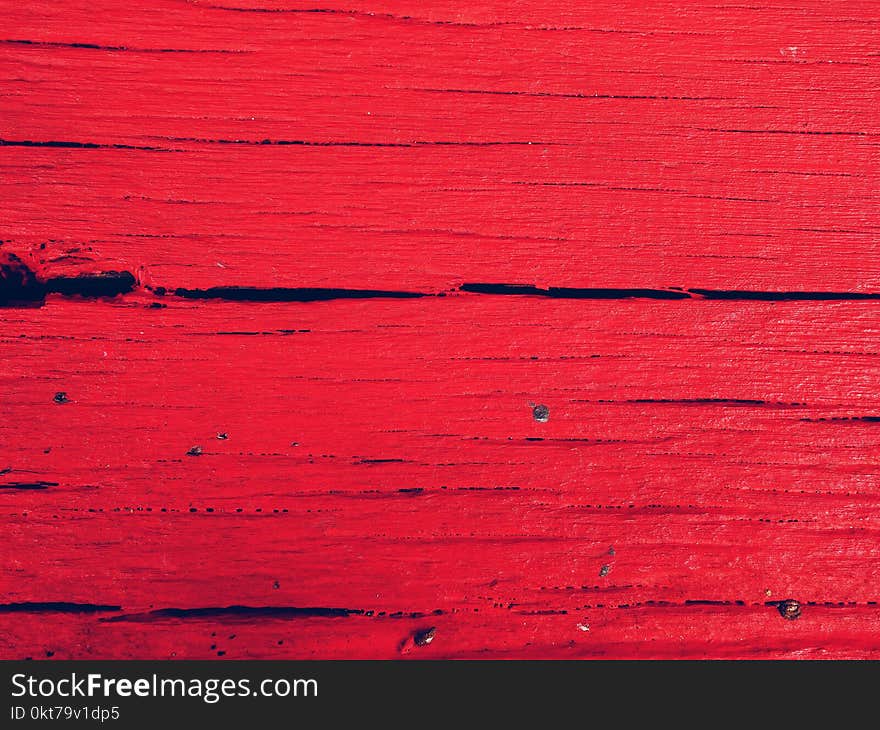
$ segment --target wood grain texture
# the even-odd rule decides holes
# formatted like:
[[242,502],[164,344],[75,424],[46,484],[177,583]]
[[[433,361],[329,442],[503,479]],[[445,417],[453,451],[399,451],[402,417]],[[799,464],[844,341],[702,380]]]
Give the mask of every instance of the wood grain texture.
[[[0,658],[878,658],[880,405],[878,86],[880,31],[877,3],[780,0],[771,4],[569,3],[338,2],[153,0],[139,6],[65,1],[0,3],[0,504],[4,560],[0,566]],[[434,626],[430,644],[413,640]]]

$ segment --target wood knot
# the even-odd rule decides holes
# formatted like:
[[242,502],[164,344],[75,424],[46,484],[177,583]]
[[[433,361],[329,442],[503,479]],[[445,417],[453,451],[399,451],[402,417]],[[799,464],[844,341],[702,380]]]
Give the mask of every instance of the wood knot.
[[187,451],[187,455],[192,456],[198,456],[202,455],[203,451],[202,446],[193,446]]
[[56,392],[53,398],[54,402],[58,404],[64,404],[69,403],[69,399],[66,392]]

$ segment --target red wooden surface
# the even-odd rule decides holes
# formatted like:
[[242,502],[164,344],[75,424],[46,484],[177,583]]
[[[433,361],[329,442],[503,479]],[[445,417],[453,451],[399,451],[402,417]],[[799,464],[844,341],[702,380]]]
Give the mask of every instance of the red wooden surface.
[[0,2],[0,311],[0,658],[301,658],[878,657],[880,420],[880,261],[878,257],[880,4],[781,0],[768,5],[648,2],[597,3],[239,0]]

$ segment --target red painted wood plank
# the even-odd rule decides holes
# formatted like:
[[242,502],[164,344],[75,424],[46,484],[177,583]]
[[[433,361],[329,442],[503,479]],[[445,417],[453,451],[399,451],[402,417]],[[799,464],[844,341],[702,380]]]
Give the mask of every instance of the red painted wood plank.
[[[824,3],[796,2],[759,7],[630,3],[584,8],[526,2],[506,11],[492,4],[464,9],[446,4],[327,5],[322,13],[298,4],[209,5],[162,0],[141,8],[118,8],[116,3],[23,3],[5,8],[9,38],[0,47],[5,96],[0,139],[105,146],[99,149],[0,147],[3,186],[0,205],[7,245],[57,268],[126,268],[161,286],[208,286],[214,284],[372,286],[440,291],[467,281],[512,281],[544,285],[875,290],[879,287],[870,211],[877,209],[876,26],[872,3],[847,4],[846,13]],[[263,140],[320,145],[262,145]],[[153,151],[113,149],[118,145],[149,148]]]
[[[136,7],[65,0],[0,5],[0,305],[0,353],[0,495],[5,563],[0,569],[0,657],[18,657],[449,657],[876,658],[877,570],[878,338],[876,307],[880,283],[875,246],[878,175],[876,4],[783,0],[770,6],[628,2],[611,5],[369,2],[154,2]],[[223,298],[329,299],[334,301],[223,301]],[[418,647],[412,638],[432,626],[435,640]]]
[[[225,650],[231,656],[396,656],[410,633],[427,623],[441,628],[430,656],[471,656],[487,650],[506,656],[861,656],[876,650],[865,632],[877,609],[876,535],[877,363],[878,343],[871,302],[590,302],[464,295],[438,300],[258,304],[170,301],[166,309],[145,308],[153,299],[131,297],[118,304],[51,298],[43,308],[8,310],[2,347],[4,412],[0,435],[8,465],[0,495],[7,525],[4,539],[14,561],[0,581],[7,603],[67,601],[120,607],[98,616],[35,615],[31,624],[18,613],[6,616],[17,654],[107,655],[206,656],[211,631],[250,637]],[[366,612],[351,618],[167,617],[151,610],[237,606],[331,607]],[[774,602],[792,596],[804,605],[796,630],[778,614]],[[52,646],[41,628],[48,621],[63,628]],[[549,421],[535,421],[533,404],[547,404]]]

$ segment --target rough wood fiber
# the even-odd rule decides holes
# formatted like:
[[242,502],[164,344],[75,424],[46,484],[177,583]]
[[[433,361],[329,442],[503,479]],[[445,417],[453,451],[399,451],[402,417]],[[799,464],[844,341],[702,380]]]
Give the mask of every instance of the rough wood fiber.
[[[878,263],[880,8],[876,2],[625,3],[279,2],[14,2],[0,1],[0,373],[0,656],[45,658],[875,657],[879,656],[880,267]],[[430,644],[413,640],[434,626]]]

